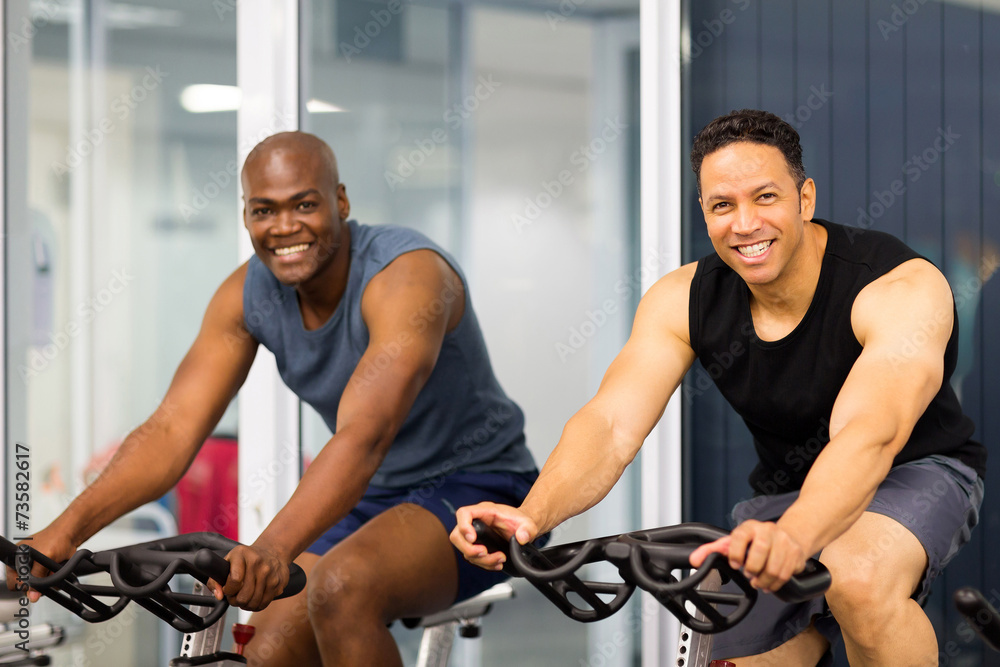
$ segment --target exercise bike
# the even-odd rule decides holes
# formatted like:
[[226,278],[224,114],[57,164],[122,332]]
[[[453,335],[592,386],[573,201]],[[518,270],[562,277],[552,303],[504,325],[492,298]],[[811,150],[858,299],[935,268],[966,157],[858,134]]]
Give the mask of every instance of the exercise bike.
[[[757,593],[740,573],[729,569],[727,560],[715,554],[695,571],[686,562],[695,547],[726,534],[719,529],[698,523],[643,531],[539,550],[529,546],[512,548],[480,523],[480,538],[509,553],[507,571],[526,578],[568,616],[582,622],[600,621],[622,608],[637,586],[650,592],[683,622],[677,667],[700,667],[710,665],[711,635],[736,624],[749,612]],[[220,651],[228,602],[215,599],[207,590],[207,580],[225,581],[229,564],[223,556],[238,543],[212,533],[195,533],[99,552],[82,549],[64,563],[55,562],[27,546],[18,546],[0,537],[0,560],[22,574],[31,571],[30,562],[38,562],[51,571],[46,577],[24,577],[29,586],[86,621],[97,623],[114,618],[133,601],[184,634],[181,655],[169,662],[170,667],[237,667],[247,664],[240,647],[253,636],[250,626],[235,626],[236,652]],[[461,636],[478,636],[480,620],[494,602],[511,597],[512,586],[504,583],[436,615],[415,621],[424,630],[418,666],[441,667],[447,665],[456,629]],[[798,575],[782,590],[787,599],[817,596],[827,589],[830,577],[817,562],[805,573]],[[59,640],[58,628],[48,632],[32,632],[30,650],[17,661],[0,663],[14,665],[50,665],[44,648]],[[585,564],[604,560],[616,565],[624,580],[616,583],[582,581],[574,573]],[[294,564],[291,579],[281,597],[291,596],[303,589],[306,575]],[[194,593],[184,593],[171,589],[171,580],[185,573],[196,580]],[[110,575],[111,586],[80,582],[80,577],[99,573]],[[735,594],[718,591],[719,584],[732,580],[740,590]],[[674,570],[690,570],[686,577],[674,577]],[[580,603],[569,596],[575,592]]]
[[953,600],[958,610],[986,644],[995,651],[1000,651],[1000,614],[978,589],[970,587],[964,587],[954,591]]
[[[207,586],[208,579],[225,582],[229,574],[229,563],[223,557],[239,543],[214,533],[192,533],[99,552],[80,549],[65,563],[58,563],[25,544],[16,545],[0,536],[0,560],[17,573],[21,581],[87,622],[98,623],[113,619],[133,601],[184,634],[180,655],[169,662],[170,667],[238,667],[248,664],[241,649],[253,636],[253,627],[236,624],[232,630],[237,647],[235,652],[220,650],[229,602],[214,598]],[[43,649],[54,644],[48,641],[33,642],[40,634],[26,627],[12,632],[24,642],[21,655],[14,654],[12,662],[3,657],[3,665],[48,665],[50,660]],[[306,577],[299,565],[291,564],[289,581],[279,598],[295,595],[305,587]],[[171,589],[173,578],[187,574],[195,579],[194,591],[189,593]],[[85,583],[79,578],[100,573],[110,575],[111,586]],[[35,561],[51,572],[41,578],[29,574]],[[40,636],[51,637],[42,631]]]
[[[682,623],[675,664],[679,667],[727,667],[726,661],[711,661],[712,635],[733,627],[745,618],[756,602],[758,593],[742,573],[731,568],[723,554],[712,553],[699,568],[692,568],[689,561],[690,554],[700,546],[727,535],[726,531],[707,524],[691,523],[639,531],[539,549],[530,544],[520,546],[514,537],[507,543],[478,518],[473,523],[477,536],[476,543],[485,545],[490,552],[501,551],[507,556],[503,569],[510,575],[526,579],[568,617],[579,622],[594,622],[608,618],[623,607],[637,587],[648,592]],[[829,571],[819,562],[810,558],[804,571],[794,576],[774,595],[787,602],[800,602],[827,592],[831,582]],[[602,561],[610,563],[617,568],[621,581],[584,581],[576,574],[582,566]],[[720,586],[732,581],[734,591],[723,591]]]

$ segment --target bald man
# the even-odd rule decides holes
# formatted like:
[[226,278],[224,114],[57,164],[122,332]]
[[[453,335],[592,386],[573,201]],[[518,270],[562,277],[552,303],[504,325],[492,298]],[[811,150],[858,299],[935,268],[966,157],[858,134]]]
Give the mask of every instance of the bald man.
[[[332,150],[316,136],[295,132],[270,136],[252,150],[243,167],[244,220],[256,254],[222,283],[210,303],[199,332],[156,412],[127,438],[103,474],[49,526],[34,537],[33,546],[60,561],[70,556],[85,540],[123,514],[164,494],[179,480],[245,380],[260,344],[274,353],[283,382],[321,415],[334,434],[309,466],[291,498],[254,543],[230,552],[231,576],[215,593],[250,611],[258,632],[248,648],[250,665],[402,665],[387,623],[439,611],[496,583],[501,577],[467,564],[450,546],[448,535],[455,525],[455,508],[483,501],[520,503],[538,473],[523,436],[523,413],[505,394],[494,376],[461,270],[453,258],[419,233],[399,227],[369,227],[349,219],[350,205]],[[286,584],[293,559],[308,573],[308,588],[297,596],[271,603]]]

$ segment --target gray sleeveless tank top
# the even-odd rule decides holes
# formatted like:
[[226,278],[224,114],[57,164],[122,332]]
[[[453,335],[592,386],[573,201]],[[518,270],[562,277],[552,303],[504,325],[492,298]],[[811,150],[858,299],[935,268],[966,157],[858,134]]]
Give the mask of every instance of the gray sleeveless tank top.
[[[243,296],[245,324],[251,335],[275,355],[279,372],[286,385],[320,414],[329,428],[335,433],[338,406],[345,388],[369,342],[369,334],[361,313],[361,298],[370,280],[401,254],[428,248],[442,256],[466,284],[464,313],[459,325],[445,336],[437,363],[370,484],[380,487],[405,488],[458,471],[481,472],[495,471],[530,472],[536,467],[525,444],[523,412],[502,390],[493,372],[482,333],[472,306],[464,275],[454,259],[419,232],[395,226],[364,226],[350,219],[350,267],[347,287],[338,307],[320,328],[310,331],[304,329],[295,288],[281,284],[255,255],[248,263]],[[397,349],[381,350],[372,369],[362,369],[362,378],[381,363],[390,363]]]

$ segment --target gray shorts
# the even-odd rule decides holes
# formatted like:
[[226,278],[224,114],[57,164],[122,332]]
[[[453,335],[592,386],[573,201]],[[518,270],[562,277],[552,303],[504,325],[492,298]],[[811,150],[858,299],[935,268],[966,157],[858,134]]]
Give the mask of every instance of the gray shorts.
[[[920,603],[929,595],[931,583],[970,538],[972,528],[977,524],[984,490],[983,482],[970,467],[953,458],[935,455],[894,467],[880,486],[867,510],[890,517],[914,534],[927,552],[928,566],[922,582],[913,597]],[[713,659],[761,654],[776,648],[806,629],[815,618],[815,628],[828,639],[832,648],[840,639],[840,630],[823,597],[799,604],[784,604],[771,595],[760,595],[751,613],[735,628],[716,635],[713,647]],[[735,526],[749,519],[776,521],[798,497],[798,491],[771,496],[759,496],[737,504],[732,511]]]

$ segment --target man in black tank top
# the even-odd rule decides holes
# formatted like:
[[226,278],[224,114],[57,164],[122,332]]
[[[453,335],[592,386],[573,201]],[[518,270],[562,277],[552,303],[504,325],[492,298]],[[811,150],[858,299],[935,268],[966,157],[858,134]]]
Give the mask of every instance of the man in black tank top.
[[690,560],[697,567],[711,551],[724,552],[761,590],[775,591],[818,552],[834,581],[825,599],[790,606],[764,595],[747,620],[716,638],[714,657],[734,659],[737,665],[816,665],[842,636],[851,665],[937,665],[938,652],[934,630],[919,604],[934,578],[967,540],[978,519],[986,457],[948,382],[958,357],[954,298],[945,277],[933,265],[890,236],[813,219],[817,186],[805,176],[797,132],[773,114],[745,109],[712,121],[696,138],[691,157],[707,227],[716,254],[665,275],[642,297],[629,341],[609,369],[596,396],[572,418],[527,498],[519,508],[483,504],[461,509],[452,540],[471,562],[495,570],[503,558],[473,544],[472,518],[481,518],[505,535],[527,541],[596,504],[621,477],[696,357],[709,364],[720,355],[733,362],[713,379],[753,434],[760,462],[750,479],[757,495],[733,510],[740,524],[727,538],[699,549]]

